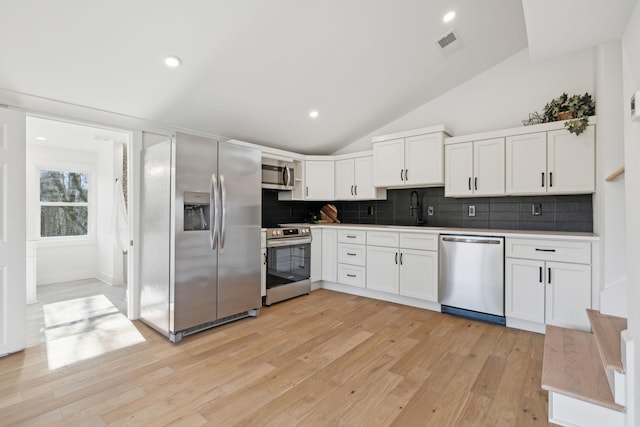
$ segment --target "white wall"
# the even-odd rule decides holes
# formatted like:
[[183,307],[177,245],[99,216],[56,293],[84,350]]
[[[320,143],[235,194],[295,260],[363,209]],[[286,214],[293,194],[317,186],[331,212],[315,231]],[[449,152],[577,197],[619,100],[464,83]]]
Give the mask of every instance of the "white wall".
[[[28,203],[27,218],[27,228],[28,240],[36,240],[36,279],[38,285],[95,277],[97,272],[97,248],[95,236],[96,230],[95,223],[90,225],[90,238],[67,241],[39,240],[39,211],[38,207],[39,191],[39,168],[51,167],[76,171],[87,171],[90,175],[90,186],[96,178],[97,156],[95,152],[58,148],[51,148],[38,145],[30,145],[29,150],[27,169],[28,173],[27,192]],[[90,197],[95,196],[90,190]],[[93,198],[93,204],[97,200]]]
[[593,94],[594,84],[594,52],[590,49],[572,55],[531,63],[526,49],[479,75],[424,105],[334,153],[339,154],[371,149],[371,137],[406,130],[440,124],[444,124],[451,128],[455,135],[459,135],[522,126],[521,121],[528,118],[529,113],[541,110],[549,100],[566,92],[570,94],[589,92]]
[[[635,358],[634,365],[636,373],[640,367],[640,223],[638,219],[640,208],[640,122],[631,122],[629,100],[634,92],[640,90],[640,2],[637,2],[623,37],[623,84],[625,160],[626,224],[626,256],[628,267],[629,293],[628,304],[628,321],[629,331],[633,337]],[[631,409],[637,423],[640,416],[640,375],[636,375],[635,382],[635,403]]]
[[97,164],[97,186],[96,190],[98,196],[96,206],[96,246],[97,278],[109,284],[113,284],[114,280],[114,256],[113,249],[114,243],[111,222],[111,213],[113,201],[113,193],[115,177],[114,170],[114,143],[111,141],[97,141],[95,143],[99,160]]
[[627,273],[624,244],[626,240],[625,213],[625,182],[624,177],[609,182],[605,182],[605,177],[624,165],[624,123],[622,83],[622,46],[620,40],[598,46],[595,50],[595,98],[597,103],[596,152],[596,192],[594,196],[594,232],[600,236],[600,267],[598,280],[602,291],[600,298],[600,311],[606,314],[627,317]]

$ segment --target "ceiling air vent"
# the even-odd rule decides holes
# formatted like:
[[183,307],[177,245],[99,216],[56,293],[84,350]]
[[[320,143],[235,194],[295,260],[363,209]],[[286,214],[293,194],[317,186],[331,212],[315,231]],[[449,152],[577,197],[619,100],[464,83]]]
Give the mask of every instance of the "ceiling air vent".
[[452,30],[437,39],[436,42],[440,49],[439,50],[445,57],[450,55],[456,52],[461,49],[465,45],[459,34],[456,30]]
[[455,42],[457,39],[453,31],[443,36],[437,40],[437,42],[441,48],[444,48]]

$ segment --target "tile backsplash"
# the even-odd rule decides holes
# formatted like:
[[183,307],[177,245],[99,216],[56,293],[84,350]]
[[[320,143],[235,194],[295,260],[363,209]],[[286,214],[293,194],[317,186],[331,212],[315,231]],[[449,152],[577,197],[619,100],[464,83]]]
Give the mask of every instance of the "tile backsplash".
[[[295,222],[303,222],[318,212],[325,203],[333,203],[338,211],[338,217],[342,223],[398,225],[416,225],[417,210],[409,211],[411,192],[416,191],[418,195],[421,214],[426,226],[528,230],[593,232],[593,216],[592,195],[524,196],[465,198],[444,198],[444,187],[433,188],[405,189],[391,190],[387,191],[387,200],[379,201],[296,202],[288,201],[278,201],[276,191],[262,190],[262,221],[264,227],[273,227],[280,223]],[[532,215],[532,204],[539,208],[540,215]],[[469,216],[469,206],[475,206],[475,216]],[[429,206],[433,208],[433,215],[427,215]]]

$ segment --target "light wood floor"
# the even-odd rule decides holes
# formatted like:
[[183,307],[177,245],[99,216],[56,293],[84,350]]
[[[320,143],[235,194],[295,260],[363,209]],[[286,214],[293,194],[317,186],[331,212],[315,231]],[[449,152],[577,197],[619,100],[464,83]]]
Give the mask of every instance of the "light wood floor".
[[67,335],[76,334],[99,328],[101,323],[121,313],[126,316],[126,291],[124,285],[116,286],[109,285],[96,279],[86,279],[81,280],[37,286],[37,303],[27,305],[27,343],[28,347]]
[[[35,426],[170,425],[181,426],[296,426],[547,426],[547,394],[540,387],[544,336],[408,307],[319,289],[309,295],[264,308],[258,318],[249,318],[190,336],[177,346],[139,322],[121,322],[122,334],[100,336],[103,353],[64,363],[56,369],[49,368],[58,351],[41,344],[0,360],[0,425]],[[76,340],[72,356],[83,353],[97,343]]]

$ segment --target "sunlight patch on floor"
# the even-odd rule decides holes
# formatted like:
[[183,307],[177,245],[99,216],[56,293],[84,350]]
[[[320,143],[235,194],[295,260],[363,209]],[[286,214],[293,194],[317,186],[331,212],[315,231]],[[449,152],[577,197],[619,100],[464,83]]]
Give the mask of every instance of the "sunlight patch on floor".
[[126,317],[103,295],[96,295],[88,297],[44,305],[45,323],[45,336],[49,369],[56,369],[95,357],[145,341],[143,337]]

